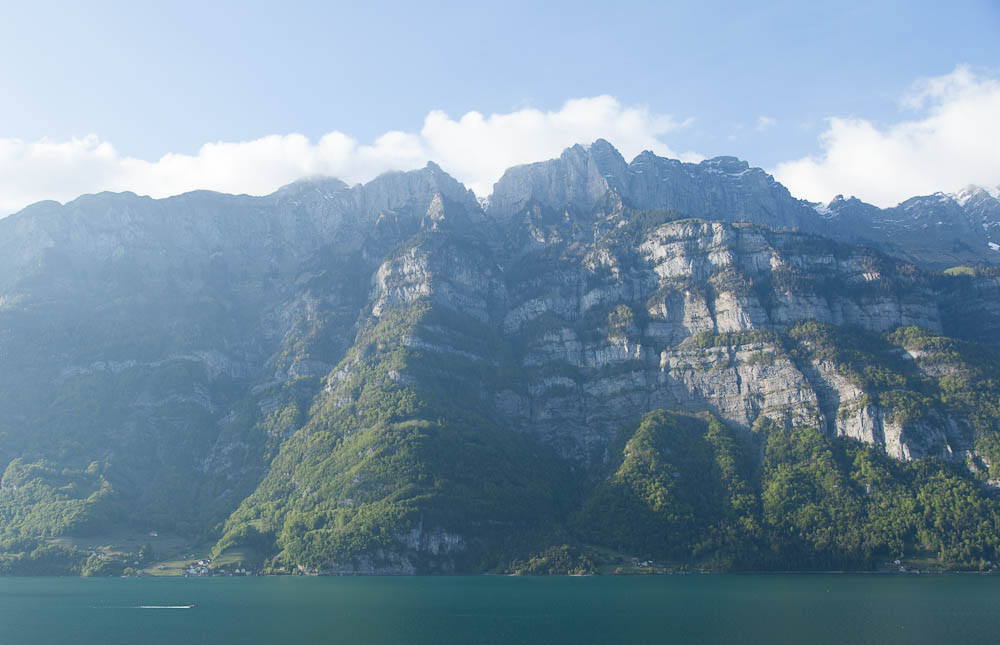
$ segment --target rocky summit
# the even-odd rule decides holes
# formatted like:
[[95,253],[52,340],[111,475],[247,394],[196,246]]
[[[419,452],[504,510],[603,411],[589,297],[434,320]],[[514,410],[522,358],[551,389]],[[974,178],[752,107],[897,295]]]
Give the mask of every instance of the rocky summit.
[[[263,198],[198,192],[157,200],[128,193],[87,195],[65,205],[42,201],[0,223],[0,573],[116,573],[205,547],[207,559],[237,558],[259,571],[339,574],[465,572],[567,573],[648,561],[720,569],[871,568],[900,557],[922,557],[948,568],[977,568],[1000,557],[1000,200],[984,188],[910,199],[890,210],[839,197],[826,206],[797,199],[765,172],[731,156],[690,164],[643,153],[629,163],[606,141],[569,148],[557,159],[510,168],[484,202],[434,164],[351,187],[335,179],[302,180]],[[150,536],[145,554],[114,546],[126,535]]]

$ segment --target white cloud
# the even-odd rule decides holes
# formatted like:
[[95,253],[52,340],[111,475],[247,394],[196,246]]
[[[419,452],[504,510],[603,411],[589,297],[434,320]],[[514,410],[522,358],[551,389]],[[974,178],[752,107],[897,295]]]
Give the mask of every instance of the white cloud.
[[758,117],[757,124],[755,130],[759,132],[762,132],[770,128],[775,126],[777,122],[774,118],[762,115]]
[[[153,162],[122,155],[111,144],[94,135],[68,141],[0,139],[0,217],[41,199],[69,200],[81,194],[106,190],[129,191],[161,197],[196,189],[209,189],[232,193],[267,194],[281,186],[304,176],[332,175],[350,183],[366,181],[387,170],[407,170],[421,167],[432,159],[481,196],[489,195],[493,184],[507,167],[557,156],[566,147],[603,137],[613,142],[628,159],[647,148],[660,155],[677,156],[660,137],[691,122],[679,122],[641,106],[625,107],[609,95],[569,100],[556,112],[529,108],[487,116],[471,111],[457,120],[436,109],[426,116],[421,132],[389,131],[366,146],[342,132],[332,131],[315,142],[300,134],[272,135],[247,142],[205,143],[195,155],[170,153]],[[697,161],[700,157],[689,152],[680,158]]]
[[797,196],[825,202],[837,194],[853,195],[880,206],[891,206],[911,196],[943,191],[955,191],[969,183],[990,186],[1000,185],[1000,80],[973,73],[967,66],[960,66],[948,75],[920,80],[902,100],[903,108],[917,113],[911,118],[882,128],[861,118],[831,117],[820,139],[822,154],[779,164],[772,173]]
[[[480,195],[488,195],[492,190],[492,185],[509,166],[546,159],[556,156],[565,148],[575,143],[588,143],[599,138],[610,140],[628,159],[647,149],[657,154],[674,157],[679,156],[660,140],[661,136],[688,124],[692,121],[676,122],[670,116],[653,114],[645,107],[624,107],[613,97],[605,95],[591,98],[569,100],[556,112],[545,112],[529,108],[506,114],[495,114],[485,117],[477,112],[470,112],[455,121],[439,110],[427,115],[421,134],[429,149],[429,155]],[[701,160],[699,156],[688,153],[680,157]]]

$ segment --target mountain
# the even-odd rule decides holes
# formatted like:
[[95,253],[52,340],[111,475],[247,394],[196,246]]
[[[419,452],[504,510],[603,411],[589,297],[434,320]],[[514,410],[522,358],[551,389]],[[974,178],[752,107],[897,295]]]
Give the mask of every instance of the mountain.
[[763,171],[733,157],[721,157],[694,164],[658,157],[647,151],[628,164],[607,141],[599,140],[586,149],[579,145],[569,148],[557,159],[509,169],[495,186],[488,213],[499,219],[504,219],[525,209],[530,204],[557,210],[569,207],[588,213],[609,191],[615,193],[630,206],[639,209],[662,209],[673,210],[694,217],[703,217],[725,221],[746,221],[763,224],[774,228],[803,226],[818,220],[815,212],[807,203],[793,198],[786,189]]
[[971,185],[957,195],[938,194],[927,197],[914,197],[891,209],[882,209],[853,198],[839,196],[825,206],[792,197],[788,190],[764,171],[734,157],[717,157],[694,165],[644,152],[629,163],[607,141],[599,140],[588,148],[578,145],[566,150],[558,159],[510,168],[496,185],[489,201],[489,214],[503,220],[531,206],[559,210],[566,208],[587,212],[611,192],[629,206],[640,209],[670,209],[689,216],[727,222],[747,222],[773,228],[815,233],[841,241],[864,244],[928,267],[945,268],[964,262],[999,262],[1000,257],[990,243],[1000,243],[1000,201],[994,193]]
[[[238,559],[264,570],[334,573],[519,572],[586,571],[633,556],[723,569],[862,568],[905,555],[936,559],[941,567],[977,567],[996,558],[1000,535],[1000,276],[985,241],[997,222],[991,194],[913,199],[887,211],[846,199],[822,207],[795,199],[766,173],[728,156],[690,165],[644,153],[628,164],[607,141],[568,149],[557,159],[507,170],[484,209],[471,192],[434,165],[352,187],[330,178],[297,182],[263,198],[198,192],[158,201],[128,193],[85,196],[64,205],[43,201],[0,223],[0,572],[110,574],[209,545],[218,563]],[[924,222],[969,222],[952,231],[966,248]],[[967,263],[940,271],[948,257]]]
[[991,249],[995,251],[1000,250],[1000,185],[991,191],[975,186],[967,186],[962,192],[948,196],[961,206],[970,222],[974,228],[983,230],[990,244]]
[[983,188],[969,187],[957,195],[938,194],[911,198],[890,209],[879,209],[853,198],[845,200],[841,195],[819,210],[828,217],[833,227],[840,226],[851,233],[847,236],[841,235],[841,239],[875,242],[888,252],[907,257],[920,263],[940,266],[965,261],[989,261],[995,263],[1000,239],[1000,200]]

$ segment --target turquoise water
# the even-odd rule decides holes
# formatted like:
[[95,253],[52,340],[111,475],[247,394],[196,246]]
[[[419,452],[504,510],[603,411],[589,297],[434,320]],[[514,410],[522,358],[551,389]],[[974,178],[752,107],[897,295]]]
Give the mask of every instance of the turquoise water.
[[[769,575],[548,578],[464,577],[386,578],[288,578],[136,579],[0,578],[0,643],[54,644],[221,643],[413,643],[441,645],[455,643],[988,643],[1000,642],[1000,577],[958,574],[907,576],[855,575]],[[190,605],[195,609],[138,609],[140,605]]]

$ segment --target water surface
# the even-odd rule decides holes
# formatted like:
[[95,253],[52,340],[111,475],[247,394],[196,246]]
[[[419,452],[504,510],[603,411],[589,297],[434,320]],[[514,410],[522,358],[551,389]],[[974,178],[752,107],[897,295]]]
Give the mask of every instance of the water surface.
[[[953,643],[996,642],[1000,636],[1000,577],[965,574],[943,575],[716,575],[570,578],[434,577],[132,579],[0,578],[0,643],[66,644],[335,643],[410,643],[442,645],[452,643]],[[139,606],[190,606],[194,609],[143,609]]]

